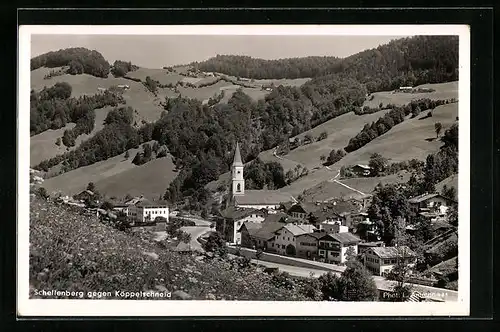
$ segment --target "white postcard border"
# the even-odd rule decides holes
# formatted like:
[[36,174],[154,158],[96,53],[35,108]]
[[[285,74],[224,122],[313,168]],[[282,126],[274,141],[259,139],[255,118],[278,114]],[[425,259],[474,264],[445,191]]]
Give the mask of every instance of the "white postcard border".
[[[203,25],[181,26],[42,26],[23,26],[19,27],[18,64],[18,169],[17,280],[18,314],[22,316],[458,316],[469,316],[470,292],[470,146],[470,34],[469,27],[465,25],[267,25],[215,26]],[[30,78],[30,43],[32,34],[70,34],[175,35],[375,35],[459,35],[459,114],[461,121],[459,140],[459,219],[459,293],[457,302],[432,303],[348,302],[307,301],[303,302],[279,301],[195,301],[101,300],[29,299],[29,180],[30,138],[29,126]]]

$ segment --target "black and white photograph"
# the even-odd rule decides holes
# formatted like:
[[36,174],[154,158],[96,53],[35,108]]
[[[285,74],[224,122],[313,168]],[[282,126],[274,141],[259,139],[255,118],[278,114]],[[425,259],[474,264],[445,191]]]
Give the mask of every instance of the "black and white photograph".
[[46,26],[21,26],[19,32],[19,136],[18,309],[21,314],[41,316],[120,315],[193,316],[288,316],[467,315],[469,311],[469,102],[470,96],[469,29],[460,25],[351,26],[347,25],[283,26]]

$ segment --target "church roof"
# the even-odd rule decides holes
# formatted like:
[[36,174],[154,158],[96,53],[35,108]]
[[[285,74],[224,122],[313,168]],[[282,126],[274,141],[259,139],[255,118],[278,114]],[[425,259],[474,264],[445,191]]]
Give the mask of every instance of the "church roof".
[[292,196],[288,195],[275,190],[245,190],[244,195],[239,196],[235,196],[235,203],[239,205],[278,205],[281,203],[292,201]]
[[243,165],[242,161],[239,147],[239,143],[237,141],[236,145],[235,152],[234,156],[233,165],[243,166]]

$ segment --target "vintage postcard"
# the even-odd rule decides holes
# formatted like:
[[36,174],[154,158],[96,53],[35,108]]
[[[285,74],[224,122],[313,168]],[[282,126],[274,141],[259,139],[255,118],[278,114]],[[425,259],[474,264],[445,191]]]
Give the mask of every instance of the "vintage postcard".
[[22,316],[440,316],[469,315],[469,168],[470,43],[467,25],[319,25],[213,26],[21,26],[19,30],[18,155],[18,313]]

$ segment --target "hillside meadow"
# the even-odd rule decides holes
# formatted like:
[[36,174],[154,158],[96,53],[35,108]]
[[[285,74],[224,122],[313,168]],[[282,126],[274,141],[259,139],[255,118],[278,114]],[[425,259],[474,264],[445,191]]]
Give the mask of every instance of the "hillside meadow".
[[[98,190],[109,196],[117,196],[122,197],[129,193],[141,191],[140,194],[157,199],[159,195],[163,194],[171,181],[178,175],[173,171],[174,167],[171,156],[155,159],[145,164],[138,166],[131,162],[138,151],[142,151],[142,146],[138,149],[128,149],[130,157],[126,160],[123,154],[87,166],[81,167],[45,180],[43,185],[49,193],[60,191],[68,195],[73,195],[85,189],[89,182],[93,182]],[[113,180],[105,180],[111,178]]]
[[378,107],[382,103],[383,105],[392,104],[400,106],[405,105],[414,100],[427,98],[433,100],[444,100],[454,98],[458,98],[458,81],[453,81],[453,82],[429,84],[425,84],[414,87],[417,88],[427,88],[434,89],[434,92],[418,93],[407,93],[387,91],[377,92],[372,93],[373,98],[372,100],[370,95],[364,103],[363,106],[373,107],[371,108]]
[[93,135],[104,127],[104,121],[109,111],[113,109],[113,107],[107,107],[95,110],[95,121],[94,128],[90,134],[83,134],[77,137],[75,141],[75,146],[71,147],[67,147],[62,144],[59,146],[55,144],[58,138],[62,139],[64,131],[75,127],[75,123],[68,123],[63,127],[56,130],[51,129],[36,135],[30,137],[30,165],[32,166],[36,165],[42,161],[75,149],[77,147],[84,141],[93,136]]
[[423,112],[420,116],[412,119],[408,119],[392,128],[384,134],[376,138],[364,146],[357,150],[347,154],[343,159],[328,167],[331,169],[322,168],[313,173],[294,182],[290,185],[280,189],[282,191],[294,195],[300,194],[304,189],[311,188],[334,177],[342,166],[349,166],[357,164],[368,164],[370,157],[373,153],[379,153],[388,158],[390,162],[395,162],[413,159],[425,160],[426,156],[439,150],[442,144],[436,137],[434,124],[439,121],[443,126],[442,133],[451,126],[455,122],[458,115],[458,103],[452,103],[436,107],[433,112],[433,116],[428,118],[423,118],[427,112]]

